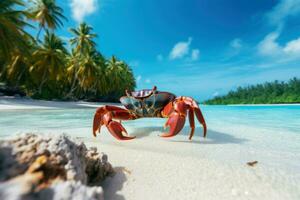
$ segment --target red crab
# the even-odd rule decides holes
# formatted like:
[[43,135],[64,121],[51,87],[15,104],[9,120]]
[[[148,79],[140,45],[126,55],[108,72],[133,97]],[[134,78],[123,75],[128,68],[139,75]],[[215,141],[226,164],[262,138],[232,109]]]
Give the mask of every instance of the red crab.
[[[203,136],[205,137],[207,129],[205,121],[201,111],[196,101],[189,97],[182,96],[178,97],[171,93],[167,92],[157,91],[156,85],[154,88],[131,92],[126,91],[126,96],[120,97],[120,102],[124,105],[126,109],[116,106],[110,106],[108,105],[98,108],[94,116],[93,127],[93,133],[94,137],[99,129],[99,134],[102,125],[105,125],[110,133],[118,140],[130,140],[135,138],[135,136],[129,136],[125,128],[121,124],[121,120],[133,120],[145,117],[168,118],[168,119],[164,127],[170,126],[169,132],[159,136],[164,137],[171,137],[176,135],[181,131],[184,126],[186,117],[188,114],[191,131],[189,138],[191,140],[194,134],[195,127],[194,114],[202,125],[204,130]],[[119,122],[112,120],[119,120]]]

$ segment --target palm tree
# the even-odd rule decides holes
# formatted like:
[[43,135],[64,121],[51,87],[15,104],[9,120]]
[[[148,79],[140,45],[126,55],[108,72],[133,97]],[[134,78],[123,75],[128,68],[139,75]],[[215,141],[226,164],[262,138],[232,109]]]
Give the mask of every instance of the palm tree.
[[119,98],[119,96],[123,95],[126,89],[129,90],[134,90],[134,89],[136,85],[135,79],[133,75],[133,73],[131,69],[126,63],[122,61],[118,61],[115,56],[112,56],[110,60],[107,62],[107,66],[106,73],[109,78],[111,88],[111,95],[115,98]]
[[[96,43],[92,40],[98,36],[92,32],[93,28],[85,23],[81,23],[78,28],[71,28],[70,31],[74,36],[70,41],[71,45],[75,48],[73,49],[75,55],[71,64],[68,69],[68,72],[73,74],[74,78],[73,79],[73,84],[76,79],[78,82],[80,87],[85,91],[92,91],[93,94],[99,94],[103,95],[106,91],[107,87],[105,75],[105,59],[96,49]],[[74,87],[70,87],[74,89]]]
[[64,45],[65,45],[63,41],[53,33],[46,31],[46,32],[43,44],[33,53],[34,59],[34,63],[29,70],[35,72],[35,79],[38,79],[40,83],[39,85],[38,94],[42,94],[42,89],[47,80],[59,80],[62,78],[64,69],[65,67],[65,60],[66,56],[68,53]]
[[0,3],[0,47],[1,61],[6,62],[11,57],[11,53],[17,48],[21,52],[26,52],[27,48],[27,39],[32,38],[24,29],[25,26],[31,26],[25,22],[25,17],[27,14],[26,12],[19,10],[15,10],[16,8],[24,6],[23,2],[20,0],[1,0]]
[[78,85],[78,71],[80,64],[80,60],[79,56],[75,53],[74,49],[72,49],[72,53],[67,58],[67,71],[66,69],[67,80],[70,84],[70,89],[68,93],[67,93],[65,98],[67,99],[71,97],[76,89],[77,89]]
[[121,77],[124,84],[124,88],[128,90],[134,90],[135,86],[136,88],[136,83],[133,73],[132,69],[124,62],[122,62],[121,65],[123,69],[122,71],[122,75]]
[[122,75],[123,71],[122,62],[117,60],[118,59],[114,56],[112,56],[110,60],[108,60],[106,64],[107,64],[106,71],[106,76],[108,77],[108,81],[110,86],[110,91],[108,92],[111,98],[113,98],[110,100],[115,100],[119,98],[123,93],[125,91],[124,87],[124,83],[122,79]]
[[32,4],[33,2],[33,6],[29,11],[31,14],[31,18],[39,23],[39,30],[37,34],[36,39],[38,42],[41,31],[47,27],[53,30],[63,25],[62,19],[68,20],[67,19],[62,13],[63,13],[63,9],[56,5],[56,1],[54,0],[31,0]]
[[92,40],[97,37],[97,35],[93,33],[92,34],[93,28],[85,23],[81,23],[78,28],[71,28],[70,31],[74,36],[70,41],[71,45],[74,46],[75,46],[75,52],[81,54],[87,54],[91,53],[88,51],[95,49],[96,43]]
[[114,56],[112,56],[110,60],[107,61],[107,65],[106,72],[109,77],[110,80],[112,84],[113,88],[117,88],[121,86],[122,83],[121,78],[123,69],[122,66],[122,62],[118,61],[116,57]]
[[97,77],[97,91],[100,96],[106,95],[109,90],[108,79],[108,77],[106,77],[106,60],[103,56],[102,54],[95,50],[94,51],[94,58],[97,65],[99,69],[100,75],[101,76]]
[[[120,60],[119,62],[115,56],[112,56],[110,60],[107,61],[107,73],[108,73],[116,75],[113,79],[117,79],[117,76],[121,76],[122,71],[123,69],[122,64],[123,64]],[[113,80],[111,81],[116,81],[114,80]]]
[[79,68],[77,74],[78,80],[81,87],[84,91],[93,91],[93,93],[96,93],[97,91],[97,85],[101,83],[101,77],[102,73],[101,69],[99,65],[97,65],[97,54],[94,52],[96,51],[89,51],[89,54],[88,54],[81,60]]
[[[93,32],[93,28],[85,23],[80,24],[77,28],[69,29],[74,37],[70,40],[73,50],[71,56],[67,51],[62,40],[54,34],[54,30],[63,25],[62,20],[67,18],[62,15],[63,10],[57,5],[55,0],[28,0],[30,8],[25,11],[19,9],[25,6],[22,0],[0,0],[0,79],[11,86],[24,86],[28,95],[37,94],[41,98],[49,97],[62,98],[67,93],[72,97],[95,99],[103,97],[109,93],[114,99],[124,92],[124,89],[133,89],[135,86],[135,81],[131,68],[125,63],[118,60],[113,56],[108,62],[96,49],[96,44],[93,39],[98,36]],[[37,41],[42,30],[45,30],[45,36],[43,42],[36,41],[24,29],[29,26],[34,27],[26,23],[26,18],[37,21],[39,28],[37,35]]]
[[28,75],[28,66],[30,66],[30,60],[28,56],[21,52],[16,50],[13,54],[12,52],[11,60],[8,62],[7,63],[4,69],[3,73],[1,77],[2,79],[5,75],[6,82],[10,85],[14,86],[14,87],[18,88],[21,82],[24,83],[26,80],[26,75]]
[[82,89],[85,92],[92,92],[95,96],[95,94],[100,95],[104,95],[107,90],[107,87],[105,73],[105,64],[104,57],[99,53],[95,50],[91,50],[84,56],[74,53],[76,51],[73,49],[71,54],[68,58],[68,65],[66,73],[70,84],[70,88],[69,92],[66,96],[66,98],[74,97],[74,92],[79,91],[78,89]]

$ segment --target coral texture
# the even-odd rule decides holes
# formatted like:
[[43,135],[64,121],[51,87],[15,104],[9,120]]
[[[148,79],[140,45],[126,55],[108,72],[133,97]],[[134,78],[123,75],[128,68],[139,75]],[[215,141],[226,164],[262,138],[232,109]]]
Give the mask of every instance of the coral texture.
[[64,135],[56,136],[45,136],[33,134],[27,134],[10,140],[5,140],[0,142],[0,199],[25,199],[52,199],[56,200],[67,199],[86,199],[90,200],[97,199],[103,199],[103,190],[99,185],[106,176],[114,172],[111,165],[108,161],[107,155],[98,153],[96,148],[87,149],[84,143],[77,143],[73,141],[68,137]]

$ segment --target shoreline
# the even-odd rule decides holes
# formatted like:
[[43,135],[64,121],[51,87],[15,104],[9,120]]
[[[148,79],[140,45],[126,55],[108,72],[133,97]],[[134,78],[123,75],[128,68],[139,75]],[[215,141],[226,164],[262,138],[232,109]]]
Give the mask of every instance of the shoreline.
[[300,106],[300,103],[296,103],[292,104],[290,103],[286,103],[288,104],[228,104],[223,106]]
[[[121,103],[103,102],[97,102],[75,101],[59,101],[39,100],[27,98],[22,98],[10,96],[1,96],[0,99],[0,111],[3,110],[17,110],[40,109],[64,109],[68,108],[73,109],[79,108],[77,109],[86,108],[96,108],[100,106],[107,105],[123,106],[122,105]],[[240,107],[246,106],[257,107],[261,107],[265,106],[269,107],[288,106],[300,106],[300,102],[296,104],[236,104],[218,105],[214,105],[200,104],[200,106],[219,106]]]
[[103,105],[107,104],[112,105],[121,105],[117,103],[100,102],[96,102],[76,101],[59,101],[39,100],[27,98],[19,98],[7,96],[3,96],[1,97],[0,98],[0,110],[17,110],[38,109],[55,109],[76,108],[96,108]]

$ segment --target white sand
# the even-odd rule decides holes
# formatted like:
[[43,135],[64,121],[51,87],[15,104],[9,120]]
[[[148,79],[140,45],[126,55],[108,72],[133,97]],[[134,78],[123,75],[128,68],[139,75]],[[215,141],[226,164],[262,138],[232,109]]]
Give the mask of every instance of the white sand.
[[[164,139],[156,136],[161,133],[158,128],[133,130],[133,128],[127,128],[139,137],[136,140],[124,142],[115,141],[106,130],[95,139],[85,139],[88,145],[97,147],[108,154],[111,162],[116,167],[118,172],[116,176],[105,181],[103,185],[107,199],[224,199],[276,199],[280,200],[285,199],[300,199],[300,162],[299,164],[300,156],[299,151],[295,153],[286,152],[278,153],[272,149],[268,150],[263,148],[264,144],[259,142],[259,138],[255,138],[252,142],[240,141],[233,136],[213,131],[209,131],[209,138],[205,139],[197,137],[192,141],[188,141],[188,136],[183,135],[179,135],[172,139]],[[258,160],[258,164],[254,167],[249,167],[246,162]],[[189,128],[185,128],[182,132],[188,132]],[[274,145],[281,141],[275,140]],[[199,128],[196,133],[203,131]],[[267,142],[266,145],[272,144],[272,142]],[[240,131],[248,131],[241,128]]]
[[[189,128],[185,127],[181,134],[171,139],[161,138],[157,136],[162,133],[162,126],[165,120],[159,120],[149,123],[150,119],[137,120],[135,125],[124,124],[129,133],[138,137],[134,140],[123,142],[116,141],[108,132],[106,128],[102,128],[102,133],[93,139],[90,128],[85,128],[73,130],[70,128],[66,133],[77,137],[89,146],[95,146],[102,151],[108,154],[109,160],[115,168],[117,172],[115,176],[107,179],[103,184],[106,199],[120,200],[125,199],[133,200],[146,199],[220,199],[224,200],[235,199],[263,199],[267,200],[300,199],[300,137],[296,134],[276,133],[276,138],[271,131],[237,125],[222,126],[222,124],[209,124],[208,138],[204,139],[197,136],[202,135],[202,128],[197,128],[193,141],[188,141],[188,136]],[[28,109],[32,108],[39,109],[38,105],[44,108],[95,106],[100,104],[55,102],[36,101],[28,100],[28,105],[21,100],[7,100],[0,99],[0,109],[15,108]],[[251,167],[245,163],[254,160],[258,161],[257,166]]]

